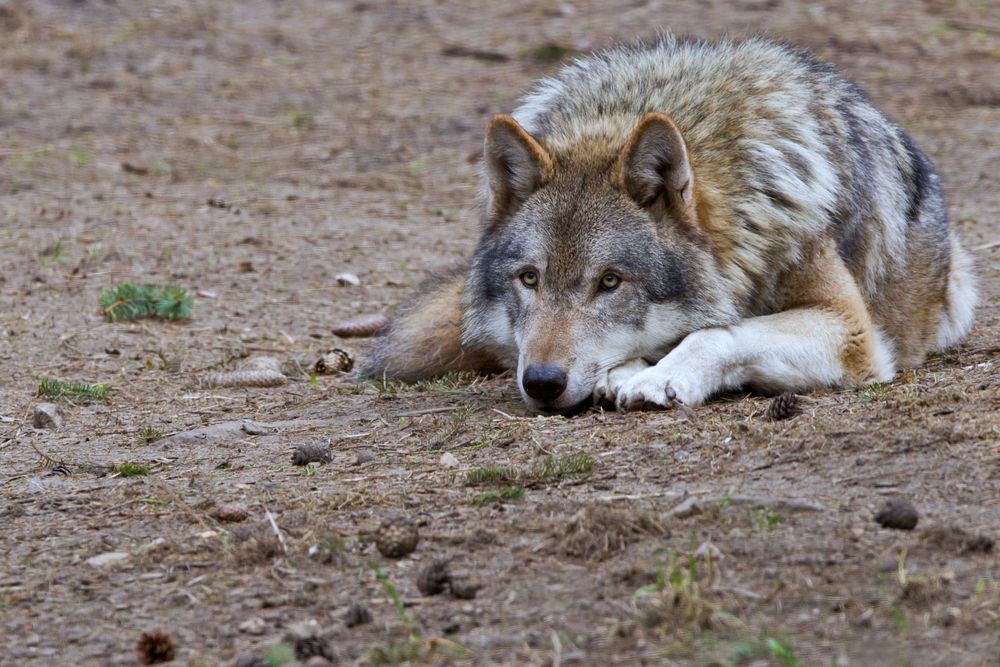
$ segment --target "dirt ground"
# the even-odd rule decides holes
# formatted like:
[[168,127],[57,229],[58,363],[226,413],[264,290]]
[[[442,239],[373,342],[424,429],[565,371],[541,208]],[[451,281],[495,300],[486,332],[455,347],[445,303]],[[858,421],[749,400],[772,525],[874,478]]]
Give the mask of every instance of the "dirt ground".
[[[254,654],[281,665],[287,633],[307,620],[336,662],[563,665],[1000,666],[1000,564],[992,544],[1000,529],[1000,4],[975,0],[604,2],[598,0],[485,2],[0,0],[0,665],[128,665],[143,631],[170,633],[179,665],[225,665]],[[358,385],[345,376],[310,376],[310,366],[328,348],[361,349],[331,335],[334,322],[399,304],[428,273],[467,255],[477,234],[473,201],[482,130],[491,114],[510,111],[529,84],[575,53],[654,34],[660,28],[707,37],[763,32],[808,48],[838,65],[911,133],[942,170],[951,215],[981,268],[983,301],[972,337],[886,386],[810,395],[802,415],[779,423],[765,419],[768,398],[731,395],[687,414],[590,412],[570,419],[527,414],[509,378],[455,378],[414,387]],[[122,281],[178,284],[196,296],[190,322],[107,323],[97,309],[100,288]],[[59,430],[32,428],[38,385],[46,377],[108,384],[107,402],[65,402]],[[291,382],[275,389],[199,389],[198,373],[229,369],[261,354],[279,358]],[[415,553],[396,561],[379,555],[372,537],[382,520],[398,514],[418,523],[421,539]],[[449,558],[457,580],[482,584],[474,599],[420,593],[416,575],[438,558]],[[911,499],[922,516],[914,531],[889,530],[874,523],[874,511],[897,494]],[[330,445],[329,463],[296,468],[290,454],[298,444]],[[215,509],[240,502],[250,514],[243,522],[222,522]],[[351,604],[366,607],[372,622],[347,627]],[[147,475],[123,475],[123,462],[149,467]],[[338,286],[340,272],[356,273],[361,286]]]

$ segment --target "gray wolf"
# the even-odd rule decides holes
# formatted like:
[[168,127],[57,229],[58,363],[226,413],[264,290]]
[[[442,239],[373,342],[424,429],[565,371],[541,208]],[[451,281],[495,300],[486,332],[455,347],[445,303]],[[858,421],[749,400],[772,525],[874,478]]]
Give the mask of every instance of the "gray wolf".
[[938,173],[906,133],[877,111],[862,91],[804,52],[763,39],[710,43],[666,36],[650,44],[619,47],[572,62],[553,78],[543,79],[512,114],[493,117],[486,131],[481,188],[481,237],[467,268],[437,278],[400,312],[360,369],[361,377],[415,380],[457,370],[514,369],[523,400],[538,412],[572,412],[599,400],[622,409],[702,403],[720,391],[749,387],[762,392],[801,391],[890,380],[899,368],[920,364],[927,354],[961,342],[973,323],[976,293],[972,263],[948,223]]

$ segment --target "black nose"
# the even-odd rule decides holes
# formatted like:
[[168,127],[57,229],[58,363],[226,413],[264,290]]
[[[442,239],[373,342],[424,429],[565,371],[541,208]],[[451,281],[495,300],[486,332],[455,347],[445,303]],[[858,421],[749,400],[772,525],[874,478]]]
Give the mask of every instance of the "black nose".
[[528,396],[537,400],[550,401],[559,397],[567,387],[567,374],[554,365],[546,364],[530,364],[524,372],[522,379],[522,385]]

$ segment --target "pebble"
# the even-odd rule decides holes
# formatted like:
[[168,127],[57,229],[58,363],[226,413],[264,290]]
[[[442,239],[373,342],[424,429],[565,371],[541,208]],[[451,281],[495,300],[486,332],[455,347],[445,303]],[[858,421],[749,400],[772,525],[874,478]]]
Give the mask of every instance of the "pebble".
[[336,274],[335,279],[338,285],[345,287],[350,286],[354,287],[362,285],[359,277],[352,273],[345,273]]
[[62,425],[62,418],[60,406],[50,403],[40,403],[35,406],[32,419],[33,426],[38,429],[59,429]]
[[103,567],[127,560],[131,556],[126,552],[107,552],[87,559],[86,563],[91,566],[96,567]]
[[356,453],[355,464],[358,465],[370,462],[375,460],[376,456],[375,452],[370,449],[359,449]]
[[264,634],[267,628],[267,623],[261,618],[255,617],[247,620],[239,624],[238,629],[244,633],[257,636]]
[[240,365],[239,369],[249,371],[270,371],[282,373],[281,361],[275,357],[267,356],[258,356],[250,359]]
[[449,452],[442,455],[439,460],[440,465],[445,468],[454,468],[459,465],[459,461],[455,455]]
[[458,599],[470,600],[475,598],[478,592],[482,587],[482,583],[479,578],[468,573],[456,573],[451,575],[449,582],[449,589],[452,596]]

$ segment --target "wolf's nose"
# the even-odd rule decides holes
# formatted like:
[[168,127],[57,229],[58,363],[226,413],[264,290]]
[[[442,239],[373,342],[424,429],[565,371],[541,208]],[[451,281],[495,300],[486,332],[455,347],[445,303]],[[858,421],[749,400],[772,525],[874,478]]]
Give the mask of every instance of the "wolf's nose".
[[563,393],[567,385],[567,374],[554,365],[546,364],[531,364],[525,370],[522,379],[522,385],[528,396],[537,400],[548,401],[554,400]]

